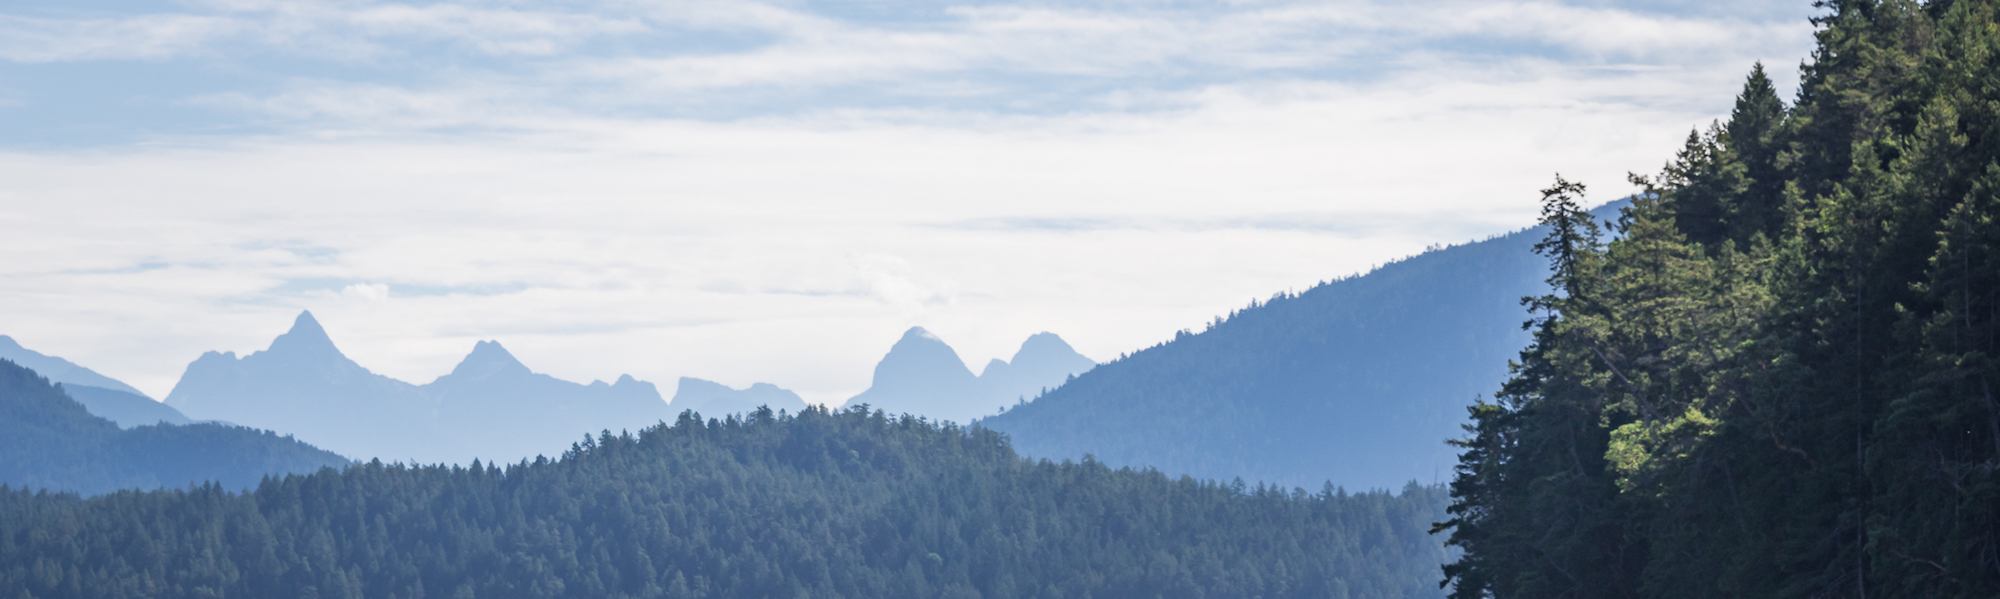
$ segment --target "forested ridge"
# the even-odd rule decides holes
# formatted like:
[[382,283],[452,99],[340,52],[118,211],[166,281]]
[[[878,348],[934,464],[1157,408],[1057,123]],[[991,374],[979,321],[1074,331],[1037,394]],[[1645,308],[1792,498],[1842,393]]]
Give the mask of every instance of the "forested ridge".
[[1355,276],[1325,282],[1302,292],[1280,294],[1217,319],[1203,331],[1177,333],[1173,339],[1097,367],[1039,397],[977,423],[1008,434],[1019,451],[1034,457],[1069,458],[1092,455],[1112,465],[1148,466],[1208,478],[1243,478],[1312,487],[1329,480],[1356,488],[1396,488],[1409,481],[1441,482],[1449,478],[1454,452],[1441,441],[1455,434],[1468,404],[1507,377],[1506,360],[1529,341],[1519,327],[1518,297],[1542,291],[1547,267],[1530,251],[1538,232],[1527,230],[1437,249]]
[[[11,361],[0,358],[0,457],[0,485],[96,494],[126,489],[180,488],[202,483],[238,490],[254,487],[266,476],[309,472],[348,465],[347,459],[288,437],[226,424],[146,425],[123,430],[116,423],[93,415],[67,394],[68,385],[58,385]],[[152,402],[141,396],[133,401]]]
[[1425,528],[1443,513],[1444,493],[1438,486],[1353,494],[1330,488],[1317,493],[1170,478],[1157,472],[1019,459],[1000,434],[855,408],[703,420],[692,412],[634,435],[599,434],[558,457],[506,466],[406,466],[375,463],[270,481],[242,495],[211,486],[175,491],[118,493],[91,499],[16,490],[0,491],[0,587],[19,597],[1065,597],[1436,597],[1435,572],[1448,555]]
[[1584,186],[1560,179],[1543,193],[1546,236],[1535,248],[1552,264],[1552,293],[1528,299],[1533,339],[1492,401],[1473,406],[1442,532],[1465,554],[1444,571],[1454,597],[2000,597],[2000,401],[1994,394],[2000,346],[2000,77],[2000,1],[1912,1],[1822,1],[1815,52],[1804,68],[1799,95],[1788,108],[1760,67],[1751,73],[1727,122],[1695,133],[1661,174],[1633,179],[1644,189],[1609,232],[1580,210]]

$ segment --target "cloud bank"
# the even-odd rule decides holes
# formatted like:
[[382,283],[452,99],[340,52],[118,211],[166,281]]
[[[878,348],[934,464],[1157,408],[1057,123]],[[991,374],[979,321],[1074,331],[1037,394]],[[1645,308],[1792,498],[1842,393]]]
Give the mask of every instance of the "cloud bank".
[[479,338],[501,338],[530,365],[570,379],[699,376],[737,385],[769,380],[831,402],[865,387],[870,366],[904,328],[919,323],[954,341],[970,362],[1007,354],[1029,333],[1053,329],[1099,360],[1149,344],[1255,298],[1361,270],[1434,244],[1495,234],[1532,221],[1534,193],[1556,170],[1594,185],[1600,200],[1623,194],[1623,173],[1658,168],[1688,129],[1722,116],[1750,63],[1762,59],[1784,83],[1810,44],[1809,9],[1780,1],[1717,12],[1703,3],[1324,2],[821,5],[600,0],[541,3],[209,0],[164,6],[39,2],[0,10],[0,80],[24,84],[0,96],[0,120],[24,134],[0,141],[0,268],[0,331],[162,394],[200,351],[260,348],[298,308],[311,307],[357,361],[409,381],[443,373]]

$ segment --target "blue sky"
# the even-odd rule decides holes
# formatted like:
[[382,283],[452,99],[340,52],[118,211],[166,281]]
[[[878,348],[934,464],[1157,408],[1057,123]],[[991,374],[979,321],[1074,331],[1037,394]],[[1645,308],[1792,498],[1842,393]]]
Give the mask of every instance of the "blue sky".
[[1152,343],[1257,297],[1358,271],[1427,246],[1503,232],[1532,220],[1534,192],[1557,170],[1591,184],[1600,200],[1624,194],[1623,174],[1656,170],[1689,129],[1722,116],[1748,67],[1761,59],[1788,89],[1811,45],[1810,2],[833,2],[221,0],[138,2],[28,0],[0,8],[0,226],[13,233],[0,246],[0,331],[163,395],[200,351],[261,348],[301,308],[311,308],[358,362],[418,382],[444,372],[480,338],[499,338],[533,367],[569,378],[704,376],[737,385],[766,380],[833,403],[865,387],[871,364],[908,325],[930,327],[977,366],[1040,330],[1055,331],[1100,360]]

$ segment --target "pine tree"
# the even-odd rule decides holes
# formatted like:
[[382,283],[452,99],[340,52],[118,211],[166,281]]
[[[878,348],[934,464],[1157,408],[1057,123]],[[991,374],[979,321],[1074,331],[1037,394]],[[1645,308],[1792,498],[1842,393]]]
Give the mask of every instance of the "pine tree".
[[1732,156],[1743,165],[1747,185],[1731,204],[1728,214],[1728,236],[1745,246],[1755,236],[1775,237],[1783,226],[1785,177],[1781,169],[1780,160],[1787,111],[1763,65],[1756,63],[1737,98],[1722,136]]

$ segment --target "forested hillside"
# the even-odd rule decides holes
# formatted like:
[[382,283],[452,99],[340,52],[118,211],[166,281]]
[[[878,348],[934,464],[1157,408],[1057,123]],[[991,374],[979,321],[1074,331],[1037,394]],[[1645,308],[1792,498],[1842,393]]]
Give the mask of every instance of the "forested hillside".
[[0,360],[0,457],[0,484],[17,488],[48,489],[89,494],[106,493],[123,489],[182,488],[200,483],[217,484],[229,489],[253,488],[265,476],[312,472],[322,468],[346,466],[348,460],[291,439],[266,432],[219,424],[149,425],[123,430],[113,422],[91,415],[58,386],[11,361]]
[[1058,464],[1020,460],[997,433],[863,411],[811,408],[793,417],[760,410],[742,419],[705,420],[691,413],[633,436],[604,435],[582,442],[560,458],[499,467],[386,466],[378,463],[267,482],[250,494],[232,494],[214,487],[169,492],[125,493],[90,499],[0,490],[0,587],[31,597],[817,597],[1418,597],[1439,595],[1435,572],[1447,555],[1425,530],[1444,508],[1441,488],[1409,487],[1400,494],[1290,491],[1170,478],[1156,472],[1112,469],[1096,462]]
[[0,358],[35,371],[39,375],[62,385],[64,393],[81,404],[92,414],[112,421],[125,428],[154,424],[188,424],[189,419],[173,408],[152,399],[131,386],[59,357],[46,355],[24,347],[8,336],[0,335]]
[[1543,194],[1548,234],[1536,248],[1553,266],[1555,292],[1531,302],[1535,340],[1494,402],[1475,406],[1452,491],[1451,518],[1440,526],[1466,554],[1446,571],[1460,597],[2000,597],[2000,341],[2000,41],[2000,1],[1827,1],[1797,100],[1787,108],[1760,69],[1752,73],[1727,123],[1696,134],[1621,219],[1619,240],[1609,242],[1577,209],[1583,186],[1560,180]]
[[1311,487],[1327,481],[1353,488],[1396,488],[1412,479],[1426,483],[1448,480],[1455,452],[1442,441],[1457,434],[1466,407],[1506,378],[1506,361],[1528,343],[1519,308],[1520,297],[1544,293],[1547,267],[1530,249],[1539,232],[1527,231],[1428,252],[1358,276],[1324,283],[1301,293],[1280,295],[1234,313],[1198,333],[1182,332],[1172,340],[1098,367],[1034,400],[978,424],[1007,434],[1024,455],[1063,458],[1091,455],[1110,464],[1152,466],[1170,472],[1225,479],[1235,477]]

